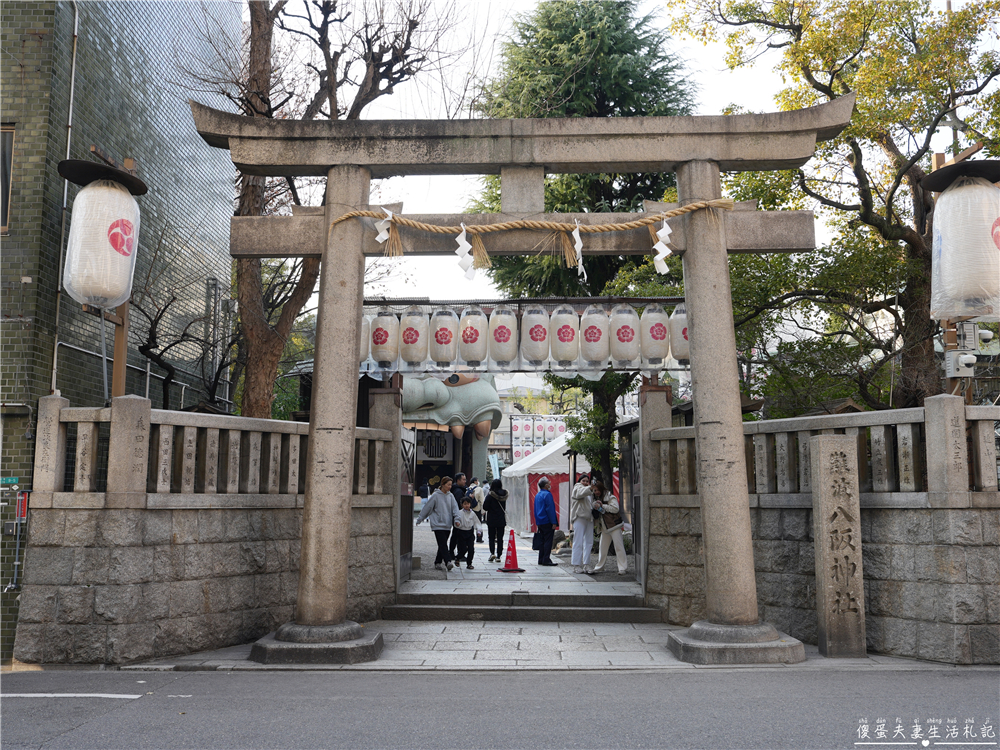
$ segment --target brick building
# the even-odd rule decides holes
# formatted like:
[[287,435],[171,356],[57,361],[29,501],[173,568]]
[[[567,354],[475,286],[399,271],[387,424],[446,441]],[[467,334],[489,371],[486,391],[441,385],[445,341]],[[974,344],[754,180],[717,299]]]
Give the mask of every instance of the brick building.
[[[239,41],[241,4],[229,2],[7,2],[0,5],[0,31],[3,53],[0,110],[3,161],[2,254],[0,261],[0,395],[2,402],[0,476],[8,479],[0,503],[0,520],[14,520],[12,477],[22,489],[31,489],[34,423],[38,400],[53,388],[53,351],[57,351],[54,387],[75,406],[103,405],[99,320],[64,293],[57,309],[61,257],[78,187],[69,183],[63,225],[64,184],[56,165],[68,156],[75,159],[93,159],[91,145],[119,163],[133,157],[150,193],[137,199],[142,213],[134,291],[147,287],[159,305],[175,293],[178,298],[164,324],[161,345],[193,320],[199,337],[210,340],[226,321],[219,313],[230,294],[231,262],[228,255],[228,229],[235,173],[227,153],[208,147],[195,131],[183,86],[176,61],[184,56],[210,58],[208,46],[194,30],[208,26]],[[138,352],[149,327],[133,307],[129,340],[126,393],[151,396],[154,408],[161,406],[163,371]],[[179,369],[170,391],[171,409],[193,405],[201,396],[204,346],[175,346],[169,360]],[[0,595],[0,659],[11,658],[17,614],[18,590]],[[0,538],[0,589],[13,579],[14,537]],[[109,357],[114,328],[108,324]]]

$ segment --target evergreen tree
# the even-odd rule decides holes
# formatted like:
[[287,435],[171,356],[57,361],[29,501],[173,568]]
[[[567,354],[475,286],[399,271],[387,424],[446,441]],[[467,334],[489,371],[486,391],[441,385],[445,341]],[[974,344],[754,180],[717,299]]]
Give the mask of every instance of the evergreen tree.
[[[490,118],[665,116],[690,114],[694,87],[686,78],[681,61],[669,49],[668,35],[655,27],[652,16],[638,16],[636,0],[612,1],[551,0],[516,21],[512,38],[503,44],[500,74],[485,85],[477,110]],[[643,199],[659,200],[675,186],[674,174],[655,173],[649,174],[571,174],[546,177],[545,208],[548,213],[640,211]],[[633,263],[620,256],[588,256],[585,261],[588,281],[580,282],[575,269],[566,269],[558,256],[516,256],[494,259],[490,274],[495,284],[509,296],[598,296],[622,268]],[[606,372],[600,381],[546,377],[555,389],[581,388],[592,396],[592,405],[575,423],[570,445],[582,453],[610,485],[616,420],[615,401],[636,387],[635,374]],[[499,179],[488,177],[483,193],[470,209],[474,211],[500,212]]]
[[[694,86],[685,78],[681,61],[669,51],[667,34],[655,28],[651,16],[638,16],[636,0],[614,1],[551,0],[515,21],[513,36],[503,44],[500,74],[485,85],[477,111],[490,118],[661,116],[690,114]],[[553,175],[546,179],[545,210],[556,213],[631,211],[640,210],[643,199],[659,200],[675,183],[673,173]],[[586,259],[587,283],[579,281],[575,269],[565,269],[559,256],[513,256],[495,259],[489,274],[499,288],[512,296],[598,295],[627,261],[615,256],[590,256]],[[486,178],[486,189],[470,210],[494,213],[500,210],[499,180],[495,177]]]

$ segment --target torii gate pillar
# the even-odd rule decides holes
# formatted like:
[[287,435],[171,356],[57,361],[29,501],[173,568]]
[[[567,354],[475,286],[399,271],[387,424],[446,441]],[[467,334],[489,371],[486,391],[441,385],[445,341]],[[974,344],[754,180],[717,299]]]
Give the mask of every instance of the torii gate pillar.
[[[803,643],[779,633],[772,625],[759,622],[738,376],[738,368],[729,271],[726,230],[722,216],[707,208],[684,216],[688,250],[683,256],[691,367],[698,488],[700,497],[706,585],[706,621],[697,622],[687,630],[670,633],[669,648],[679,659],[706,664],[747,663],[797,663],[805,660]],[[677,166],[679,204],[721,198],[720,170],[716,162],[694,161]]]
[[[273,636],[262,637],[253,647],[250,659],[266,663],[353,663],[376,660],[384,647],[381,633],[366,633],[358,623],[346,619],[353,466],[357,404],[357,353],[363,304],[364,259],[363,250],[365,227],[357,221],[335,237],[328,233],[322,252],[312,404],[306,469],[298,594],[294,621],[282,625]],[[368,203],[371,175],[369,168],[337,165],[328,171],[326,191],[326,222],[330,222],[349,208]]]

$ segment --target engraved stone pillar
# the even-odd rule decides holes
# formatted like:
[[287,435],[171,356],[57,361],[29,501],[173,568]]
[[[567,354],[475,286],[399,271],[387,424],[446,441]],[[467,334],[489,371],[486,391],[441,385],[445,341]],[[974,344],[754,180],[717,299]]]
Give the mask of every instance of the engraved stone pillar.
[[939,395],[925,399],[925,434],[928,501],[931,507],[970,507],[965,407],[964,399],[960,396]]
[[[306,476],[301,556],[296,621],[299,625],[326,625],[345,621],[347,593],[348,550],[351,521],[351,490],[358,379],[356,356],[362,309],[364,260],[361,250],[364,228],[360,221],[351,221],[340,235],[344,242],[325,246],[321,270],[313,393]],[[362,168],[338,167],[329,171],[327,187],[327,222],[369,201],[370,171]]]
[[[411,488],[408,493],[403,491],[400,466],[401,458],[402,411],[401,404],[402,375],[397,373],[388,387],[369,390],[369,424],[371,428],[387,430],[392,434],[391,441],[387,443],[377,442],[375,461],[375,486],[372,490],[372,494],[387,494],[392,496],[393,502],[391,509],[392,547],[394,552],[392,561],[395,581],[400,582],[400,527],[402,495],[413,493]],[[410,570],[403,571],[408,575]]]
[[[672,393],[669,385],[654,385],[644,378],[639,393],[639,445],[634,447],[640,451],[641,463],[641,474],[639,478],[641,494],[640,517],[639,526],[642,534],[641,549],[647,553],[635,556],[639,580],[645,582],[649,580],[646,574],[650,545],[649,535],[651,522],[650,499],[653,494],[671,494],[671,479],[667,473],[667,486],[663,486],[662,462],[670,459],[666,450],[661,458],[661,446],[668,446],[666,441],[652,441],[650,434],[652,430],[671,426],[672,406]],[[663,602],[665,621],[667,601]]]
[[[353,463],[357,406],[358,352],[363,296],[364,258],[362,254],[364,224],[350,219],[334,233],[328,231],[321,268],[313,394],[306,470],[299,582],[295,621],[281,626],[273,636],[267,636],[255,644],[250,659],[266,663],[352,663],[377,659],[382,647],[382,634],[365,632],[360,625],[346,619]],[[370,169],[358,167],[333,167],[328,172],[326,203],[327,224],[354,208],[368,206]]]
[[[668,646],[679,659],[699,663],[751,663],[768,662],[797,663],[805,659],[801,642],[778,633],[771,625],[758,622],[758,614],[746,466],[724,217],[714,210],[704,209],[685,215],[685,235],[688,249],[683,258],[690,345],[698,492],[700,496],[705,565],[707,621],[695,623],[689,630],[671,632]],[[712,162],[688,162],[677,167],[680,205],[721,197],[718,165]]]
[[148,466],[151,404],[150,400],[134,395],[116,397],[112,399],[108,462],[106,508],[146,508],[146,477]]
[[866,655],[864,597],[860,520],[860,491],[858,475],[857,442],[853,436],[822,435],[811,437],[811,452],[813,487],[813,518],[815,549],[816,593],[818,625],[818,646],[821,654],[828,657],[862,657]]
[[52,508],[53,493],[62,491],[65,468],[66,440],[67,433],[65,423],[60,423],[60,410],[69,406],[69,400],[58,396],[46,396],[39,399],[39,406],[36,427],[36,437],[32,485],[31,508]]
[[[721,212],[702,210],[686,215],[685,235],[690,249],[683,258],[690,345],[698,490],[701,500],[705,554],[707,619],[716,624],[739,625],[757,624],[758,616],[741,412],[725,226]],[[721,197],[718,165],[710,162],[690,162],[677,169],[680,204]]]

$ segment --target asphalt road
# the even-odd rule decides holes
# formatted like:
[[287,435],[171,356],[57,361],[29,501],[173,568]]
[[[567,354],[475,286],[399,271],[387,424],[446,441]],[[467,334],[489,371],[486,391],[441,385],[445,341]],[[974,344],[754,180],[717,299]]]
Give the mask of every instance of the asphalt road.
[[[910,737],[915,722],[927,733],[929,720],[973,720],[977,736],[985,722],[1000,737],[1000,671],[980,668],[914,668],[891,671],[797,670],[778,668],[706,669],[691,673],[457,673],[421,674],[281,672],[256,673],[206,672],[153,673],[56,671],[4,674],[2,684],[0,739],[3,749],[46,748],[460,748],[853,748],[860,720],[884,718],[893,726],[898,718],[906,728],[907,748],[922,746]],[[136,695],[141,697],[13,697],[25,693]]]

